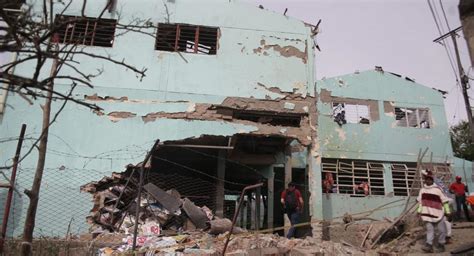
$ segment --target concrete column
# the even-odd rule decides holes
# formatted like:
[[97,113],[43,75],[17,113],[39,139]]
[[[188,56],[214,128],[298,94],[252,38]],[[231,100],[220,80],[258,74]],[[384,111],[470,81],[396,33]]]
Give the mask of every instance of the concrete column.
[[224,216],[224,209],[225,189],[224,185],[225,186],[224,182],[225,178],[225,171],[226,155],[226,151],[224,150],[219,150],[218,154],[217,167],[217,178],[218,178],[216,186],[216,216],[223,218]]
[[246,229],[247,227],[247,204],[245,202],[245,196],[246,198],[245,194],[242,200],[244,200],[245,205],[242,205],[240,210],[241,222],[241,227]]
[[321,158],[316,151],[312,152],[315,149],[309,148],[307,157],[308,167],[309,185],[309,189],[311,193],[311,197],[309,199],[309,203],[312,227],[313,237],[321,241],[322,241],[323,232],[323,228],[322,221],[324,220],[323,203],[323,196],[321,184],[322,184],[321,163]]
[[261,191],[261,187],[257,188],[255,193],[256,197],[255,203],[256,209],[256,215],[255,213],[256,219],[256,223],[255,228],[256,230],[260,230],[261,226]]
[[[286,189],[288,185],[292,180],[292,160],[291,151],[289,147],[287,147],[285,151],[285,189]],[[290,220],[289,220],[287,215],[285,213],[284,222],[285,227],[289,227],[291,225]],[[288,232],[288,228],[285,228],[284,231],[285,236],[286,236]]]
[[269,175],[267,178],[268,194],[267,203],[268,201],[267,210],[267,227],[269,228],[273,228],[274,214],[274,187],[274,173],[273,168],[269,168]]

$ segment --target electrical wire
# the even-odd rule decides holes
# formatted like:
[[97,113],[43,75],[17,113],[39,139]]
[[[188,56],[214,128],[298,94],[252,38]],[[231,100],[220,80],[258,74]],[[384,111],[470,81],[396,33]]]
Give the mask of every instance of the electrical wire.
[[449,25],[449,23],[447,19],[447,15],[446,15],[442,1],[443,0],[439,0],[440,5],[441,7],[442,13],[444,17],[448,30],[449,31],[451,31],[451,29]]
[[158,159],[165,162],[170,163],[177,166],[181,167],[190,171],[195,172],[213,179],[224,182],[225,183],[241,186],[248,186],[249,184],[240,183],[228,181],[224,179],[219,179],[219,178],[212,175],[208,174],[204,172],[190,167],[173,161],[159,157],[155,156],[152,156],[153,158]]
[[[442,0],[439,0],[439,1],[446,25],[448,33],[451,30],[446,14],[444,10],[444,7],[442,3]],[[448,45],[446,45],[448,52],[448,56],[450,60],[450,63],[454,66],[455,61],[454,58],[454,54],[451,50],[451,47],[447,47],[449,44],[449,39],[446,44]],[[440,25],[442,34],[444,35],[445,34],[441,20],[436,6],[433,2],[433,7]],[[457,74],[455,71],[455,76],[457,79]],[[459,82],[458,85],[459,87]]]
[[[447,46],[444,42],[445,39],[441,39],[443,40],[443,43],[441,44],[445,49],[447,55],[456,80],[456,85],[459,86],[460,86],[458,77],[456,69],[453,62],[452,57],[449,50]],[[429,7],[436,26],[438,30],[440,36],[444,35],[443,34],[442,29],[440,26],[436,17],[435,10],[434,10],[430,0],[427,0],[428,5]]]

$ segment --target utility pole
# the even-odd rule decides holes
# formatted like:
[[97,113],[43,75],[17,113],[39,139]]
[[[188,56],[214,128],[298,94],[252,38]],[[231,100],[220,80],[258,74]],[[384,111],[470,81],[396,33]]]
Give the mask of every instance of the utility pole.
[[469,79],[463,70],[461,62],[457,43],[456,39],[457,33],[463,27],[461,26],[445,34],[434,40],[434,42],[439,43],[443,40],[450,36],[453,42],[454,47],[456,56],[458,70],[459,72],[459,77],[461,84],[462,88],[462,92],[465,104],[470,130],[471,140],[472,144],[474,141],[474,123],[472,111],[470,104],[469,97],[467,91],[470,87],[469,83]]

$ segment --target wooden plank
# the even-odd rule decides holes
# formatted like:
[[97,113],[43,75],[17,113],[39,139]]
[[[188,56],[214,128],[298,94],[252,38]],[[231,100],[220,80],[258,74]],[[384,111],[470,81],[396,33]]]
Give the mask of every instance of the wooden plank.
[[360,247],[364,247],[365,242],[367,239],[373,227],[373,224],[371,224],[368,229],[368,230],[365,235],[361,243]]

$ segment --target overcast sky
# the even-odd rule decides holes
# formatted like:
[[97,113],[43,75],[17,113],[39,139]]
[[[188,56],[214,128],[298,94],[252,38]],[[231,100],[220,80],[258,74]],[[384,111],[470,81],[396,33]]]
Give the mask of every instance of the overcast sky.
[[[320,33],[317,37],[322,52],[316,52],[316,75],[318,79],[351,73],[357,70],[361,71],[371,69],[375,66],[382,66],[384,70],[407,76],[426,86],[442,89],[449,92],[445,101],[448,122],[453,125],[467,118],[463,99],[445,49],[442,45],[433,43],[433,39],[439,37],[439,33],[430,10],[427,0],[280,0],[244,0],[253,4],[262,5],[266,8],[282,14],[287,7],[287,15],[314,24],[321,18]],[[459,0],[442,0],[443,6],[451,29],[457,28],[460,24],[458,9]],[[474,71],[471,66],[465,39],[461,32],[458,42],[460,53],[465,71],[470,73],[470,77],[474,77]],[[430,0],[438,14],[444,34],[448,31],[439,0]],[[451,42],[447,45],[452,51],[454,61],[454,49]],[[469,93],[474,99],[474,90],[470,89]]]

